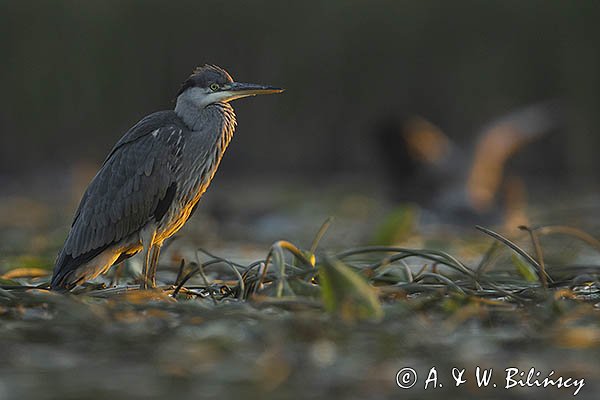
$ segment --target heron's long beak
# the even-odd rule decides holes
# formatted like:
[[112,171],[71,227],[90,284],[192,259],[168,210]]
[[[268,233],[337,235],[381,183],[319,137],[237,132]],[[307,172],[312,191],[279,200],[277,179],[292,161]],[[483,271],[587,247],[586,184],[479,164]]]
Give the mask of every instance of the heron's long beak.
[[251,96],[269,94],[275,94],[280,93],[284,91],[284,89],[275,87],[256,84],[234,82],[224,87],[221,93],[226,94],[227,101],[229,101],[244,97]]

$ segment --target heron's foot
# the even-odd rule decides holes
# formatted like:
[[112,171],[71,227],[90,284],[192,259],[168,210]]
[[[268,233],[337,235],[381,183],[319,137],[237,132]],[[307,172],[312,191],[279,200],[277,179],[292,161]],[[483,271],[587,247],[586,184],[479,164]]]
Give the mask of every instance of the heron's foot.
[[153,276],[149,277],[144,275],[141,277],[140,284],[140,290],[156,289],[157,287],[155,277]]

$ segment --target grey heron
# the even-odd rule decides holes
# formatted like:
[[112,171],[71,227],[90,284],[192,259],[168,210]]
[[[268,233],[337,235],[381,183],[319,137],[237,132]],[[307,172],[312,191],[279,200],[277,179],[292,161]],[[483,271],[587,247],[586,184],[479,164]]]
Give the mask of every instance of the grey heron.
[[179,90],[174,110],[156,112],[145,117],[134,126],[116,143],[82,197],[68,235],[56,261],[50,286],[52,290],[67,291],[106,272],[110,267],[140,252],[144,255],[141,288],[155,287],[155,276],[161,244],[182,227],[193,213],[200,198],[211,182],[236,127],[236,117],[230,101],[248,96],[279,93],[284,89],[263,85],[235,82],[225,70],[213,65],[205,65],[195,69]]

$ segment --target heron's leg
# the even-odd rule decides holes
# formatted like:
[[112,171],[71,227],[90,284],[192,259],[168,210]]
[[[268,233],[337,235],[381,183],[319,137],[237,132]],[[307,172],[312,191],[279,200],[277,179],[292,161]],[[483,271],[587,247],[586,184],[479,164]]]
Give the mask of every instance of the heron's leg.
[[112,275],[111,279],[110,286],[118,286],[119,282],[120,275],[124,265],[124,261],[121,261],[119,264],[118,263],[114,269],[113,277]]
[[161,244],[155,244],[152,249],[152,253],[148,273],[148,282],[151,288],[156,288],[156,281],[155,277],[158,264],[159,257],[161,249]]
[[156,234],[156,230],[152,227],[146,226],[140,234],[140,238],[142,243],[143,249],[143,256],[144,258],[143,263],[142,276],[142,280],[140,284],[140,289],[148,289],[148,275],[150,267],[152,251],[154,239]]
[[152,249],[151,245],[145,244],[143,245],[143,253],[144,261],[143,259],[142,277],[140,285],[140,289],[147,289],[149,281],[148,282],[149,265],[150,267]]

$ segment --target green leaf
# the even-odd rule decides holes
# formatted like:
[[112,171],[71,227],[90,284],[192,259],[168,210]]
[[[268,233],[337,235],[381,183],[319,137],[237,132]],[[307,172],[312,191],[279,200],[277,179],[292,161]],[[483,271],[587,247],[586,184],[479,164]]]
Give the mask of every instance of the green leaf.
[[287,282],[290,288],[296,296],[305,297],[316,299],[321,298],[321,290],[319,286],[315,284],[307,282],[301,279],[294,278],[292,279],[288,279]]
[[382,224],[377,228],[373,240],[374,243],[382,245],[388,245],[398,243],[403,241],[410,237],[414,229],[415,223],[417,216],[417,211],[415,207],[410,205],[405,205],[394,209],[386,218]]
[[15,281],[10,279],[0,278],[0,285],[11,286],[17,286],[21,285],[19,283]]
[[530,282],[534,282],[538,281],[538,277],[535,271],[532,266],[524,261],[518,256],[514,253],[511,258],[514,265],[517,271],[526,281]]
[[319,275],[319,280],[322,291],[322,299],[325,307],[329,312],[337,314],[344,320],[350,322],[357,320],[371,319],[380,320],[383,316],[383,310],[378,298],[373,287],[366,282],[360,275],[337,259],[326,257],[323,263],[318,265]]

